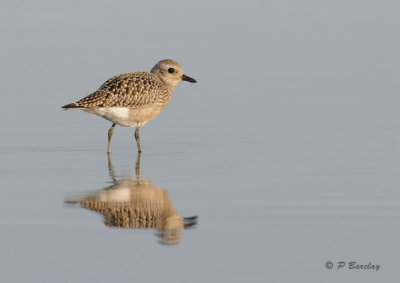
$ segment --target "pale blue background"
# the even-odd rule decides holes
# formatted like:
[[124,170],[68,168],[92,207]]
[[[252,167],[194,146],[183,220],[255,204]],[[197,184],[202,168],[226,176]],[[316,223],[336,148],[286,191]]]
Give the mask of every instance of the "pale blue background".
[[[0,3],[1,138],[0,143],[0,281],[69,282],[393,282],[399,279],[400,229],[400,100],[399,96],[400,58],[400,4],[396,1],[144,1],[4,1]],[[114,74],[149,69],[162,58],[172,58],[181,63],[186,74],[197,79],[199,84],[180,83],[171,103],[161,114],[142,129],[142,172],[158,186],[168,191],[175,207],[182,216],[199,215],[197,228],[184,232],[180,245],[169,247],[159,245],[154,231],[111,229],[104,226],[99,215],[83,209],[65,207],[63,201],[71,195],[109,186],[106,152],[106,132],[111,123],[79,111],[63,112],[59,107],[91,93]],[[113,162],[119,177],[134,169],[136,149],[132,129],[117,127],[114,132]],[[380,271],[325,270],[326,260],[381,264]]]

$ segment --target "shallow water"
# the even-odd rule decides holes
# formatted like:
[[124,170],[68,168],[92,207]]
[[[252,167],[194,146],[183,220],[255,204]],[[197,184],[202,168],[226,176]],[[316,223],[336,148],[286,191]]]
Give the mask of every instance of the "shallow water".
[[[311,3],[307,6],[277,2],[232,5],[226,14],[226,3],[190,4],[177,2],[139,4],[120,1],[114,3],[70,2],[57,5],[45,1],[17,4],[6,0],[1,10],[3,43],[0,71],[4,80],[0,87],[2,95],[0,157],[0,281],[73,282],[340,282],[395,282],[400,275],[398,265],[400,221],[400,141],[399,82],[400,68],[397,6],[363,3],[364,10],[360,11],[356,2],[339,2],[335,5]],[[186,74],[198,80],[197,84],[180,83],[168,108],[141,130],[142,156],[138,175],[136,146],[132,129],[119,127],[114,130],[111,160],[106,153],[106,137],[110,122],[79,111],[61,111],[61,106],[87,95],[112,75],[150,68],[163,57],[171,57],[180,62]],[[169,196],[165,202],[183,217],[198,216],[188,229],[174,229],[173,245],[165,245],[165,229],[156,226],[151,229],[113,227],[104,215],[67,202],[98,194],[120,199],[139,192],[131,187],[138,177],[149,185],[149,191]],[[348,269],[352,261],[370,269]],[[127,186],[122,192],[114,187],[121,182]],[[184,14],[182,4],[191,12]],[[325,268],[329,260],[334,268]],[[155,11],[155,5],[161,5],[162,9]]]

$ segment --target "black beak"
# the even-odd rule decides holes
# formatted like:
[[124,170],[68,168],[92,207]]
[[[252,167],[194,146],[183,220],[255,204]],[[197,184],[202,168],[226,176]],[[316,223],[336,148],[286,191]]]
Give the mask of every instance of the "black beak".
[[194,79],[190,77],[183,74],[182,76],[182,80],[187,81],[192,83],[196,83],[197,81]]

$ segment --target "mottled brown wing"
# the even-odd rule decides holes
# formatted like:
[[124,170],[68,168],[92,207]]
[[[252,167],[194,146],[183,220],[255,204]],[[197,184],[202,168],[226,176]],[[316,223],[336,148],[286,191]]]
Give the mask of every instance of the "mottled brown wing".
[[95,92],[80,100],[74,103],[75,107],[89,108],[110,107],[126,107],[133,108],[151,104],[157,102],[163,102],[163,100],[167,98],[168,92],[159,79],[153,74],[145,72],[132,73],[122,74],[109,79]]
[[72,104],[74,105],[78,108],[93,108],[104,107],[104,106],[107,102],[111,94],[104,91],[97,91],[85,97],[74,103]]
[[146,72],[136,72],[134,73],[128,73],[113,77],[107,81],[99,88],[98,92],[107,92],[108,94],[105,107],[115,106],[116,107],[136,107],[151,104],[158,101],[162,102],[164,96],[168,95],[167,89],[164,86],[158,77],[153,74]]

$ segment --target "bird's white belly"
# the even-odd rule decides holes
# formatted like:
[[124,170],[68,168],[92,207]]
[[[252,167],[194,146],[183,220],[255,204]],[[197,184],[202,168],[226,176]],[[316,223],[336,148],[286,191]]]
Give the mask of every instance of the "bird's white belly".
[[148,121],[138,121],[134,119],[132,119],[132,115],[129,114],[132,110],[132,109],[125,107],[104,107],[106,108],[88,109],[81,109],[89,113],[98,115],[112,122],[122,126],[137,127],[141,127]]

